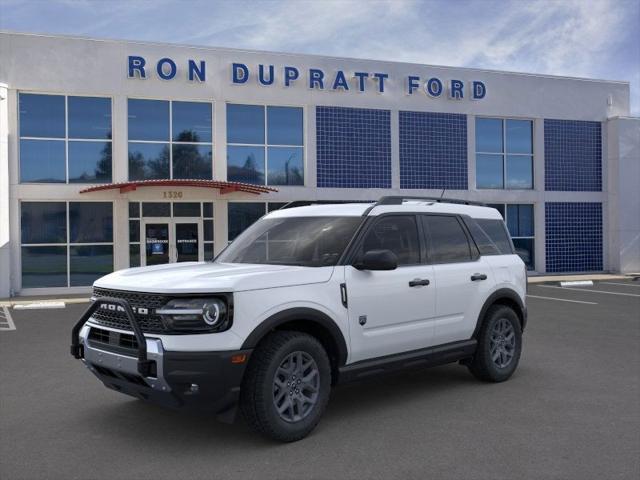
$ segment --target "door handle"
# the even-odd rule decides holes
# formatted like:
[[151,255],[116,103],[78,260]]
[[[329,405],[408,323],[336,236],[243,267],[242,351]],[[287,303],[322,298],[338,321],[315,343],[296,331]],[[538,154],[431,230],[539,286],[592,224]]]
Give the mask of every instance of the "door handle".
[[476,281],[485,280],[487,279],[487,275],[485,274],[476,273],[471,276],[471,281]]
[[416,279],[409,281],[409,287],[424,286],[426,286],[430,284],[430,281],[427,279]]

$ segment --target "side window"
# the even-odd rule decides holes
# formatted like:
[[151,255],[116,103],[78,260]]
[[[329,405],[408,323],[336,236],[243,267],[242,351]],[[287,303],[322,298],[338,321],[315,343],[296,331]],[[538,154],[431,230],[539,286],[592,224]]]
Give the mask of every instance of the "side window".
[[498,249],[501,254],[512,254],[513,252],[512,247],[505,228],[503,220],[482,219],[478,219],[477,223],[488,236]]
[[385,249],[394,252],[398,258],[398,265],[407,265],[418,264],[420,261],[420,246],[416,221],[414,216],[407,215],[401,216],[393,216],[383,217],[377,221],[374,225],[367,233],[363,241],[361,250],[361,254],[371,250]]
[[466,235],[458,219],[453,216],[425,215],[421,217],[426,234],[428,238],[428,253],[430,263],[442,263],[465,262],[472,260],[471,249]]

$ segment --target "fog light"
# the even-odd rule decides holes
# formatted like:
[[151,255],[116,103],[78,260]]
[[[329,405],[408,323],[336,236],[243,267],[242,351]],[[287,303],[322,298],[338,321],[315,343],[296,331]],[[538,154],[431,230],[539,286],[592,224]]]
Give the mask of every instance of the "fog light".
[[191,394],[195,394],[199,393],[199,385],[197,384],[191,384],[189,390],[189,391]]

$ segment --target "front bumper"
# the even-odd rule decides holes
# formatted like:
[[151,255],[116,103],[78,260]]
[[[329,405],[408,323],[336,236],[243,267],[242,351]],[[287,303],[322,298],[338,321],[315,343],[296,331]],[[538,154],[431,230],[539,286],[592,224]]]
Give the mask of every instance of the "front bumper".
[[[73,329],[72,355],[81,359],[87,368],[107,387],[122,393],[147,401],[173,408],[185,407],[202,409],[215,413],[220,420],[230,422],[234,420],[243,375],[252,350],[200,352],[165,351],[160,339],[144,336],[132,321],[132,331],[109,328],[92,323],[90,316],[78,323],[79,330]],[[142,337],[144,344],[137,340]],[[126,338],[127,342],[122,342],[121,338]]]

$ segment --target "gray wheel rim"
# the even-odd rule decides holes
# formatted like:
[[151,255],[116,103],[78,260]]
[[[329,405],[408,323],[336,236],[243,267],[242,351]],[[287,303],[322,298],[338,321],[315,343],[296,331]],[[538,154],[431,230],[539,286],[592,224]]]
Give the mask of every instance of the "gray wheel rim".
[[510,321],[505,318],[500,318],[494,325],[491,331],[490,338],[490,351],[492,360],[497,367],[502,368],[507,367],[513,360],[515,354],[516,344],[515,331]]
[[320,374],[316,362],[307,352],[295,351],[286,356],[276,371],[273,384],[273,402],[279,417],[290,423],[297,422],[307,417],[317,403],[320,386]]

